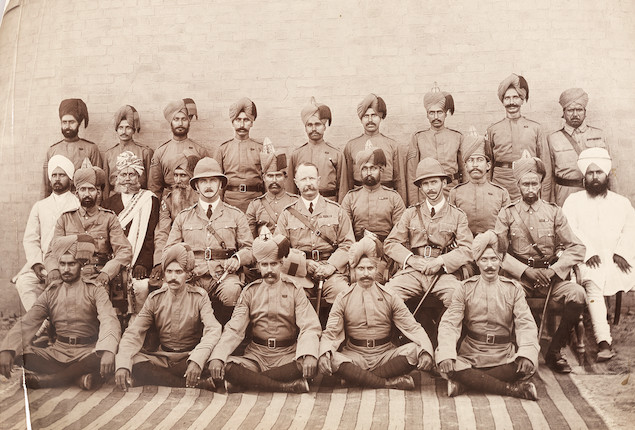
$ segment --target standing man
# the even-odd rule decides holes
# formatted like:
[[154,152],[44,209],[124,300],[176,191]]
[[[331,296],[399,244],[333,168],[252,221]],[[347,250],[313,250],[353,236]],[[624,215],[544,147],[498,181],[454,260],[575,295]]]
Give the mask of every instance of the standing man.
[[[357,275],[357,282],[344,292],[338,295],[329,315],[328,321],[320,342],[320,352],[319,367],[321,372],[329,375],[333,374],[361,387],[403,389],[410,390],[414,388],[414,381],[408,373],[415,369],[426,371],[433,367],[433,350],[432,345],[425,331],[394,291],[380,284],[375,281],[378,260],[375,241],[367,237],[351,246],[349,263]],[[392,343],[393,326],[402,332],[411,342],[398,347]]]
[[[242,388],[269,391],[277,391],[301,393],[310,391],[307,379],[313,379],[317,370],[317,359],[321,329],[318,317],[302,289],[281,278],[282,259],[289,253],[289,242],[284,236],[266,237],[256,237],[253,243],[253,254],[263,278],[245,286],[231,319],[227,324],[220,340],[213,350],[209,367],[214,380],[226,379],[231,385],[227,391],[236,391]],[[242,356],[230,355],[239,345],[245,336],[248,326],[251,326],[252,339]]]
[[[608,150],[608,146],[604,138],[604,133],[600,129],[590,126],[585,122],[586,114],[586,107],[588,103],[588,95],[582,88],[570,88],[560,95],[559,102],[563,110],[563,117],[565,121],[563,128],[551,134],[547,137],[553,170],[554,181],[552,201],[562,207],[567,197],[573,193],[584,189],[583,178],[584,172],[580,173],[576,165],[579,154],[587,148],[598,147]],[[609,174],[609,188],[614,188],[614,174]]]
[[297,201],[298,196],[285,191],[284,187],[286,178],[287,159],[284,153],[276,155],[275,152],[261,153],[261,160],[263,171],[263,180],[266,192],[263,196],[258,197],[251,201],[248,206],[246,212],[247,219],[253,236],[257,238],[260,234],[260,228],[266,226],[270,232],[274,232],[276,228],[278,219],[283,209],[288,206]]
[[[400,298],[404,300],[423,295],[429,288],[434,288],[433,294],[442,301],[445,307],[449,307],[454,290],[461,284],[453,273],[471,261],[471,244],[473,238],[468,226],[467,218],[464,212],[447,202],[443,191],[450,179],[445,173],[440,163],[432,158],[424,158],[417,167],[415,185],[421,189],[426,200],[408,208],[390,233],[384,244],[385,253],[402,267],[387,285],[395,290]],[[405,246],[410,244],[410,250]]]
[[575,192],[568,197],[562,209],[568,220],[574,233],[579,237],[586,248],[585,263],[580,265],[581,281],[587,293],[587,302],[599,351],[597,357],[598,362],[611,359],[615,354],[611,347],[612,341],[604,297],[613,295],[620,291],[629,291],[635,288],[635,273],[632,268],[635,263],[635,254],[633,246],[635,242],[635,211],[627,198],[608,190],[611,167],[611,157],[605,148],[590,148],[581,152],[577,164],[584,177],[585,191]]
[[574,265],[582,263],[585,252],[584,246],[572,231],[562,210],[556,205],[540,199],[539,194],[545,174],[545,165],[539,158],[525,157],[514,162],[513,170],[522,198],[506,207],[499,213],[495,228],[498,238],[505,238],[508,243],[507,253],[501,268],[511,277],[520,281],[528,297],[543,297],[547,295],[548,288],[552,288],[551,298],[556,302],[564,302],[564,311],[560,325],[552,337],[552,341],[545,355],[546,364],[555,371],[561,373],[569,373],[572,369],[560,351],[568,342],[571,329],[577,324],[584,309],[585,297],[584,289],[579,285],[566,279]]
[[398,150],[398,144],[394,139],[387,137],[380,132],[380,124],[387,114],[386,104],[382,98],[371,93],[362,100],[357,107],[357,113],[364,130],[363,134],[347,142],[343,152],[346,161],[347,171],[347,180],[349,188],[362,186],[363,179],[360,175],[360,167],[354,163],[357,153],[370,147],[382,149],[385,155],[386,163],[382,176],[382,185],[397,190],[404,200],[406,197],[405,184],[402,183],[399,167]]
[[478,136],[475,129],[465,137],[462,153],[468,177],[468,181],[457,186],[450,191],[449,202],[465,212],[470,230],[474,236],[494,228],[497,216],[501,209],[510,203],[509,195],[506,189],[489,181],[488,174],[492,166],[491,161],[485,150],[484,136]]
[[[0,346],[0,374],[10,379],[12,365],[16,357],[29,372],[24,374],[27,387],[34,389],[67,385],[76,381],[81,388],[89,390],[102,379],[114,371],[115,354],[121,335],[120,324],[105,289],[81,278],[82,270],[95,252],[94,239],[88,235],[83,234],[55,238],[49,250],[61,279],[59,283],[53,284],[40,295],[33,306],[7,334]],[[43,348],[26,345],[36,333],[47,317],[57,334],[54,344]]]
[[[120,389],[127,391],[132,384],[131,373],[134,378],[135,385],[161,385],[175,387],[187,387],[214,390],[213,380],[202,377],[205,372],[205,365],[214,346],[220,337],[222,328],[214,316],[209,298],[204,289],[187,284],[187,279],[195,264],[194,254],[189,246],[182,244],[176,244],[164,252],[162,262],[165,274],[165,285],[150,295],[143,306],[138,316],[126,330],[122,338],[116,358],[115,382]],[[156,328],[161,344],[156,352],[150,352],[142,349],[146,335],[151,328]]]
[[116,169],[117,159],[118,155],[126,151],[132,152],[137,157],[142,160],[144,170],[140,178],[141,189],[148,189],[148,182],[147,177],[150,167],[152,158],[154,151],[147,146],[138,144],[134,139],[134,134],[140,132],[140,119],[137,111],[132,105],[124,105],[115,113],[114,122],[114,127],[119,139],[119,143],[108,149],[104,154],[104,169],[107,180],[104,198],[108,198],[114,191],[115,182],[117,178]]
[[87,140],[78,137],[79,127],[83,121],[85,129],[88,125],[89,120],[88,111],[86,105],[81,99],[65,99],[60,103],[59,110],[59,116],[61,123],[61,129],[64,139],[52,145],[47,152],[43,168],[44,198],[51,194],[52,190],[51,184],[48,177],[48,162],[55,155],[61,155],[71,160],[76,170],[81,167],[84,159],[88,158],[92,165],[101,168],[103,164],[100,152],[96,144]]
[[460,132],[444,127],[448,112],[453,115],[455,107],[452,95],[439,89],[436,84],[431,91],[424,95],[424,105],[430,125],[429,129],[416,132],[412,137],[407,153],[408,201],[410,205],[425,201],[425,196],[419,193],[419,188],[413,185],[418,164],[424,158],[431,157],[439,162],[449,178],[444,188],[444,195],[447,196],[451,188],[461,182],[461,178],[465,176],[461,148],[463,137]]
[[26,263],[20,271],[11,281],[15,284],[23,306],[27,312],[33,305],[38,296],[45,290],[46,273],[43,262],[54,234],[55,225],[60,215],[65,212],[79,209],[79,202],[76,196],[71,191],[72,181],[75,169],[73,163],[67,158],[59,154],[53,156],[48,163],[48,177],[52,186],[53,193],[46,198],[35,203],[31,210],[25,229],[23,242],[26,258]]
[[[539,343],[537,337],[537,327],[520,284],[498,275],[505,252],[498,249],[497,237],[491,230],[474,238],[472,250],[481,274],[464,281],[454,294],[451,305],[443,315],[439,325],[438,335],[439,343],[435,355],[439,370],[448,381],[448,396],[453,397],[462,393],[467,387],[478,391],[533,400],[537,400],[537,393],[533,382],[522,382],[533,375],[538,366]],[[462,330],[467,334],[461,341]]]
[[158,147],[153,155],[148,176],[148,189],[153,192],[161,199],[163,190],[171,187],[174,183],[174,173],[173,168],[175,161],[183,155],[187,156],[212,157],[214,152],[191,140],[188,136],[191,121],[194,116],[198,119],[196,105],[192,99],[184,99],[171,102],[163,109],[164,118],[171,124],[172,138]]
[[285,208],[279,218],[275,234],[285,236],[289,241],[292,247],[301,251],[306,255],[308,276],[316,283],[324,279],[323,290],[323,297],[329,303],[333,303],[337,295],[349,286],[347,276],[348,248],[355,241],[351,222],[346,213],[338,204],[320,195],[319,191],[320,177],[317,166],[304,162],[297,166],[295,174],[295,182],[301,197],[294,203]]
[[507,189],[512,201],[520,198],[520,192],[512,171],[512,163],[527,151],[531,157],[537,157],[544,161],[547,170],[547,174],[542,182],[541,198],[549,201],[551,194],[551,161],[547,144],[539,123],[530,120],[521,115],[521,106],[528,100],[529,92],[527,81],[521,76],[512,74],[500,83],[498,90],[498,98],[505,107],[506,118],[489,126],[487,130],[487,150],[493,165],[490,174],[493,183],[500,185]]
[[221,144],[216,157],[222,171],[228,179],[224,194],[224,201],[231,205],[238,207],[241,211],[245,212],[250,201],[263,194],[264,190],[260,160],[260,154],[263,148],[263,143],[250,138],[250,130],[257,117],[256,105],[248,98],[244,97],[229,107],[229,116],[235,133],[234,138]]
[[341,202],[349,187],[347,177],[346,161],[341,151],[323,139],[327,126],[331,124],[332,117],[330,108],[326,105],[317,103],[312,96],[310,103],[302,109],[301,116],[309,141],[291,152],[288,171],[290,175],[290,180],[287,184],[290,192],[295,193],[298,189],[295,182],[295,171],[299,165],[306,162],[314,164],[321,173],[318,192],[324,197],[334,201]]
[[220,193],[227,183],[227,179],[216,160],[206,157],[199,161],[194,170],[194,175],[190,181],[190,186],[199,194],[199,200],[195,205],[180,212],[173,223],[164,252],[176,243],[184,243],[191,247],[196,258],[192,281],[193,285],[199,286],[219,300],[224,305],[217,318],[223,325],[227,322],[242,290],[240,279],[236,273],[241,267],[251,264],[253,259],[251,249],[253,240],[246,217],[239,209],[223,202],[220,197]]

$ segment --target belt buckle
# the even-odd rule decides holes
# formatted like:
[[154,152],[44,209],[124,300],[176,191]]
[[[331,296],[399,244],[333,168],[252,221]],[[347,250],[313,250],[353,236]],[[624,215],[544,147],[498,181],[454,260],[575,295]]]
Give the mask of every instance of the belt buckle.
[[271,349],[276,348],[276,339],[274,338],[268,338],[267,341],[267,347]]
[[207,262],[208,261],[212,260],[212,249],[208,247],[208,248],[205,249],[204,254],[204,258]]
[[77,337],[70,337],[69,336],[67,344],[68,343],[70,345],[77,345]]
[[426,245],[424,248],[424,253],[423,257],[426,258],[431,258],[432,254],[432,248],[430,245]]
[[533,262],[535,261],[533,257],[530,257],[527,259],[528,265],[529,266],[533,268],[535,263]]
[[247,191],[247,185],[245,184],[240,184],[239,187],[239,192],[242,192],[243,193]]
[[486,334],[486,343],[491,345],[495,344],[495,337],[497,337],[493,334]]
[[375,343],[375,339],[367,339],[366,342],[366,347],[369,348],[374,348],[376,346]]
[[320,259],[320,251],[318,250],[312,250],[311,253],[311,258],[315,261],[319,261]]

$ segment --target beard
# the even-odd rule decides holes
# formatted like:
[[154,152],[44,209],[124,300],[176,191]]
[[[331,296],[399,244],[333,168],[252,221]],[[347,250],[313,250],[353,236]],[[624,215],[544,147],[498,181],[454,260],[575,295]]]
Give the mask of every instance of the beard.
[[522,196],[523,201],[527,204],[530,205],[538,201],[538,195],[536,194],[532,194],[530,195]]
[[61,131],[64,137],[70,139],[77,137],[79,129],[79,128],[75,129],[61,129]]
[[81,201],[81,206],[88,209],[94,207],[96,203],[96,200],[89,196],[85,196]]
[[379,181],[378,179],[370,175],[369,175],[365,177],[364,177],[362,181],[363,184],[369,186],[375,186]]
[[193,203],[191,197],[193,193],[192,188],[188,186],[186,187],[179,184],[175,184],[170,195],[172,202],[172,213],[174,217],[184,209],[192,205]]
[[174,136],[179,137],[185,137],[187,136],[189,131],[189,127],[172,127],[172,131]]
[[594,197],[602,195],[606,195],[608,188],[608,180],[603,182],[595,180],[590,182],[585,181],[584,185],[587,192],[590,196]]
[[57,194],[62,194],[70,190],[70,182],[66,185],[64,185],[60,182],[54,182],[52,185],[52,190]]
[[141,186],[139,182],[135,182],[137,183],[116,183],[115,186],[115,192],[121,193],[124,194],[134,194],[138,193],[141,188]]

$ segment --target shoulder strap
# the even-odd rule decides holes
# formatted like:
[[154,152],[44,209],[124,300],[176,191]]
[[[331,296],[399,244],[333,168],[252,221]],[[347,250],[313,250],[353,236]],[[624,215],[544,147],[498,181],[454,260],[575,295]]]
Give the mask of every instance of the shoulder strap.
[[227,249],[226,244],[225,242],[215,230],[213,227],[211,222],[208,222],[208,223],[206,227],[207,231],[212,234],[219,243],[222,249],[225,250]]
[[567,138],[567,139],[570,143],[575,151],[578,155],[581,153],[581,149],[577,141],[570,135],[566,132],[564,128],[559,131]]
[[525,235],[529,237],[532,243],[531,244],[532,248],[537,252],[541,259],[545,257],[544,253],[539,249],[533,236],[518,212],[517,206],[513,208],[510,208],[512,215],[523,231]]
[[262,200],[261,198],[262,204],[267,213],[271,218],[274,222],[275,225],[277,223],[277,219],[275,215],[275,212],[270,204],[267,200],[267,198],[263,196]]
[[288,207],[287,210],[295,217],[299,220],[309,229],[317,236],[320,237],[328,243],[334,248],[337,248],[337,243],[331,240],[331,239],[324,235],[312,225],[308,219],[293,207]]

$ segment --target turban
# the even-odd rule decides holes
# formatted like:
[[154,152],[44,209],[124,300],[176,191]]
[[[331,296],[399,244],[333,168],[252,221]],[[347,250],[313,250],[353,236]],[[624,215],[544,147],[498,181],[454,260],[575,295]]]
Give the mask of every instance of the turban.
[[263,144],[263,148],[260,154],[260,161],[262,169],[263,174],[266,173],[279,172],[287,168],[287,161],[285,153],[277,154],[275,153],[275,149],[272,143],[268,137],[265,137]]
[[173,101],[167,104],[163,111],[165,119],[169,122],[171,122],[173,118],[178,112],[182,112],[186,114],[191,120],[195,115],[198,120],[197,110],[195,104],[192,99],[187,98],[181,100]]
[[133,106],[129,105],[125,105],[118,110],[115,115],[115,129],[116,131],[121,121],[125,119],[132,128],[138,133],[140,130],[140,120],[139,115],[137,111]]
[[86,104],[80,99],[65,99],[60,103],[59,108],[59,116],[61,120],[64,115],[72,115],[78,122],[81,126],[82,121],[84,121],[84,127],[88,127],[89,119],[88,112]]
[[519,95],[523,100],[528,100],[529,96],[529,90],[527,81],[521,75],[512,74],[509,76],[499,84],[498,91],[498,98],[502,103],[504,96],[505,92],[511,87],[515,88]]
[[349,253],[349,265],[353,268],[357,266],[360,260],[364,257],[375,259],[377,258],[379,253],[377,249],[377,244],[373,238],[369,236],[364,236],[364,237],[350,246]]
[[355,166],[360,169],[362,165],[367,163],[371,163],[374,165],[382,166],[386,167],[386,159],[385,154],[383,150],[379,148],[368,148],[370,149],[365,149],[358,152],[355,157]]
[[433,106],[440,105],[443,110],[447,112],[448,111],[453,115],[455,110],[454,101],[452,95],[446,92],[441,92],[435,81],[435,84],[431,91],[424,95],[424,107],[426,111],[430,110]]
[[559,102],[563,109],[565,109],[572,103],[577,103],[581,105],[586,108],[588,101],[588,95],[583,89],[579,88],[571,88],[566,90],[560,95]]
[[75,169],[73,163],[69,159],[62,155],[56,154],[48,161],[47,165],[48,177],[51,181],[53,172],[57,167],[61,168],[72,181],[74,175]]
[[165,250],[162,257],[162,264],[164,271],[170,263],[176,261],[180,265],[182,269],[188,272],[193,271],[195,264],[195,256],[190,246],[184,243],[177,243]]
[[359,104],[357,108],[357,113],[359,118],[361,119],[368,109],[371,108],[383,119],[387,116],[387,110],[386,105],[383,99],[371,93],[364,98]]
[[51,252],[57,261],[63,255],[67,253],[71,254],[76,260],[87,260],[93,256],[96,250],[93,237],[87,234],[82,234],[78,235],[71,235],[58,237],[51,243]]
[[142,160],[138,157],[131,151],[124,151],[117,156],[116,162],[116,166],[117,172],[120,172],[127,168],[132,168],[140,176],[144,173],[144,168]]
[[76,188],[79,188],[82,184],[87,183],[91,184],[98,188],[102,188],[105,186],[106,178],[105,172],[101,168],[93,166],[85,167],[83,166],[75,172],[74,177],[74,183]]
[[513,162],[513,174],[515,179],[519,181],[528,173],[532,172],[537,174],[541,177],[541,181],[545,178],[546,170],[544,164],[539,158],[529,156],[528,152],[524,151],[523,156],[519,159]]
[[489,157],[485,150],[485,137],[477,133],[475,128],[471,125],[469,133],[465,137],[462,144],[461,149],[463,160],[465,163],[472,155],[481,155],[485,157],[489,160]]
[[332,116],[330,108],[326,105],[317,103],[314,97],[311,97],[310,103],[302,109],[301,113],[301,117],[303,124],[307,123],[310,117],[315,115],[322,121],[327,121],[330,126],[332,121]]
[[289,254],[290,246],[289,240],[284,235],[277,235],[272,237],[268,234],[264,233],[254,239],[252,247],[252,252],[256,261],[266,260],[264,259],[273,260],[280,260],[284,258]]
[[257,116],[257,112],[256,105],[248,98],[244,97],[235,103],[230,106],[229,111],[229,117],[231,121],[235,120],[241,112],[244,112],[251,121],[255,121]]
[[477,235],[474,239],[472,245],[472,252],[473,258],[476,262],[479,259],[488,247],[492,249],[495,253],[498,258],[502,261],[505,251],[500,248],[498,238],[494,231],[489,230],[485,232]]
[[181,154],[175,161],[172,168],[172,172],[179,168],[183,170],[191,176],[189,177],[193,176],[193,172],[196,165],[200,159],[197,155],[190,155],[186,156],[185,154]]
[[583,150],[579,155],[577,165],[583,175],[584,175],[591,164],[596,164],[604,173],[608,175],[612,167],[611,158],[607,150],[599,147],[594,147]]

